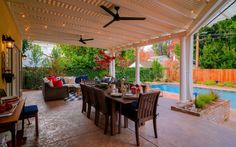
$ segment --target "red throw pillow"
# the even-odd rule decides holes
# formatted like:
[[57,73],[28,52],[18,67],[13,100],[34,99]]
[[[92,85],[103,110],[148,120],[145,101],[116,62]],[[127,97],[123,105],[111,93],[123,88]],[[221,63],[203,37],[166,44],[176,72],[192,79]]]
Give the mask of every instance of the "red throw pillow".
[[51,81],[52,81],[52,82],[56,80],[56,77],[54,76],[50,76],[46,78]]
[[63,86],[63,82],[60,80],[56,80],[58,81],[53,81],[54,88],[55,87],[62,87]]

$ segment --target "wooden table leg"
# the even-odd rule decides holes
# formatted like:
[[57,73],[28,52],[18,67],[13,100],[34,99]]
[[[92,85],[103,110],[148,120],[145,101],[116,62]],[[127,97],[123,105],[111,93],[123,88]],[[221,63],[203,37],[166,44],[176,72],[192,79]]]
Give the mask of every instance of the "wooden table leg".
[[120,102],[119,107],[119,116],[118,120],[119,118],[118,122],[119,120],[118,127],[118,132],[120,135],[121,131],[121,114],[122,104]]
[[10,129],[12,141],[12,147],[16,147],[16,135],[15,130],[16,132],[15,127],[15,123],[11,123],[10,125]]
[[111,135],[115,135],[116,133],[116,126],[115,128],[116,124],[116,111],[115,106],[116,108],[116,102],[112,100],[111,101],[111,112],[112,110],[111,115]]

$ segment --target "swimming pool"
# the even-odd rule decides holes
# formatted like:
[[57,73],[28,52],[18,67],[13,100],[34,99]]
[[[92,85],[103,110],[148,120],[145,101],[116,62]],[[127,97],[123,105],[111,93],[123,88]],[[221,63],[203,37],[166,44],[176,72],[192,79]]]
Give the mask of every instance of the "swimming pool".
[[[220,90],[213,89],[214,92],[218,93],[220,97],[221,98],[226,100],[230,100],[230,107],[236,109],[236,92]],[[151,88],[158,88],[162,91],[165,91],[175,93],[179,93],[179,87],[178,85],[168,84],[161,84],[157,85],[151,85],[150,89]],[[199,93],[203,94],[205,93],[209,93],[212,89],[208,89],[204,88],[194,87],[193,91]]]

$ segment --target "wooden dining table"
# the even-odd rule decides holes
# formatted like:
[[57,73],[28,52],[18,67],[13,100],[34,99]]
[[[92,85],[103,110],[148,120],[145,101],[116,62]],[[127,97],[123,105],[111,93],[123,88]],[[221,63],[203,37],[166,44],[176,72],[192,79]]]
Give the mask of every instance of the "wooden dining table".
[[24,106],[25,102],[25,99],[24,98],[20,98],[20,100],[17,106],[12,115],[3,117],[0,118],[0,128],[6,130],[10,130],[11,134],[12,142],[12,146],[15,147],[16,147],[16,127],[15,127],[17,123],[17,122],[20,118],[20,115]]
[[[118,126],[118,132],[116,128],[117,118],[116,105],[118,104],[120,108],[120,110],[122,105],[131,103],[137,101],[139,97],[139,95],[134,95],[129,98],[127,97],[129,96],[123,96],[119,97],[110,95],[111,94],[106,93],[105,95],[108,100],[110,100],[111,104],[111,135],[116,135],[116,134],[121,132],[120,128],[122,127]],[[120,114],[119,116],[119,120],[120,122],[121,120],[120,116],[121,116]],[[119,121],[119,126],[121,124]]]

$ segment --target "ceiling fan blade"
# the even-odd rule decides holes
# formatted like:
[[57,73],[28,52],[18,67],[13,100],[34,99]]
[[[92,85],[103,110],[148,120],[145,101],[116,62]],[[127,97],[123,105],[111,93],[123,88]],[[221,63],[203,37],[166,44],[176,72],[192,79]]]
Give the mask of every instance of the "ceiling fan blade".
[[119,20],[145,20],[147,18],[143,17],[119,17]]
[[95,39],[92,38],[88,38],[90,39],[83,39],[83,41],[90,41]]
[[79,40],[76,39],[64,39],[64,40],[77,41]]
[[102,27],[105,28],[106,27],[115,21],[114,19],[112,20]]
[[105,7],[106,6],[101,5],[100,7],[108,13],[114,17],[115,17],[115,15],[112,11]]
[[79,40],[81,43],[85,44],[87,43],[83,41],[85,40]]

